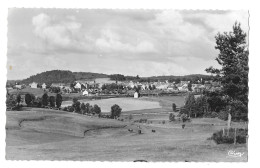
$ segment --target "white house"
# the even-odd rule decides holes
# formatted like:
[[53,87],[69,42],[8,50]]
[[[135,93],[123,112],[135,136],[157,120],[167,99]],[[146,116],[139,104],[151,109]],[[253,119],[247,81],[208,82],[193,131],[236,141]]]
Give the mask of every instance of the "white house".
[[134,94],[134,98],[138,98],[138,92],[135,92]]
[[89,94],[87,90],[83,91],[82,95],[88,96]]
[[81,84],[78,82],[74,87],[74,88],[79,89],[81,89]]
[[30,84],[30,87],[33,88],[37,88],[37,86],[38,84],[34,82]]
[[15,88],[18,89],[22,89],[22,85],[15,85]]
[[42,89],[46,89],[46,84],[44,82],[42,85]]

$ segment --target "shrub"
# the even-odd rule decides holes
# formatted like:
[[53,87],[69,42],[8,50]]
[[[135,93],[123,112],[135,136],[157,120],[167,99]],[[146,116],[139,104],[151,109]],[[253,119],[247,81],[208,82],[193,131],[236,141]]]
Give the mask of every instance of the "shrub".
[[162,124],[165,124],[165,120],[164,121],[163,119]]
[[17,104],[16,98],[12,95],[7,94],[6,104],[6,108],[12,110],[14,110],[16,108]]
[[77,102],[73,103],[73,105],[72,105],[76,113],[80,113],[81,112],[81,108],[80,107],[81,103],[79,101],[75,101]]
[[212,118],[214,118],[218,117],[218,113],[216,112],[212,112],[211,115]]
[[[213,133],[212,137],[210,139],[214,140],[217,144],[230,144],[234,143],[235,130],[234,128],[230,128],[229,131],[229,135],[227,135],[227,131],[229,130],[225,129],[225,135],[223,135],[223,130],[221,130],[217,132]],[[236,136],[236,143],[243,144],[241,143],[246,143],[246,139],[248,134],[248,130],[246,129],[237,129]]]
[[181,116],[180,117],[183,122],[190,121],[190,119],[187,114],[181,114]]
[[55,97],[54,96],[51,96],[49,97],[50,107],[55,107]]
[[215,118],[219,116],[220,115],[216,112],[206,112],[208,113],[204,113],[203,117],[208,118]]
[[61,94],[57,94],[56,97],[56,107],[59,108],[60,108],[60,107],[62,103],[62,98]]
[[101,109],[96,103],[93,108],[93,112],[97,114],[100,114],[101,113]]
[[173,112],[176,112],[176,104],[174,103],[172,103],[172,106]]
[[111,109],[111,116],[112,118],[116,118],[120,116],[121,114],[122,109],[120,108],[121,107],[116,104],[112,106]]
[[28,107],[29,106],[30,106],[32,102],[32,96],[31,95],[27,93],[25,96],[25,101]]
[[218,117],[220,119],[226,121],[228,120],[228,112],[223,110],[219,112]]
[[80,107],[82,115],[83,114],[87,113],[86,112],[86,107],[85,103],[81,103]]
[[68,112],[73,112],[74,110],[75,109],[71,106],[68,106]]
[[21,101],[21,97],[19,93],[16,97],[16,101],[18,104],[19,105]]
[[42,105],[44,106],[48,106],[48,94],[46,93],[44,93],[42,97]]
[[169,119],[170,123],[171,121],[175,121],[175,115],[172,113],[170,113],[169,115]]
[[133,118],[132,114],[130,114],[128,118],[130,119],[128,120],[132,120]]

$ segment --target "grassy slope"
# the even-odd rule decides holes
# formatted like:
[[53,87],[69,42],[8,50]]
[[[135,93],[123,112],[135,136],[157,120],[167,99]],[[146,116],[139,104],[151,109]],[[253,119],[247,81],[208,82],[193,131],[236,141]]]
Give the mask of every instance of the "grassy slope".
[[[193,161],[247,161],[247,151],[245,145],[217,145],[213,142],[206,139],[212,135],[212,133],[224,127],[226,123],[217,119],[194,119],[191,123],[187,123],[185,130],[181,129],[181,123],[153,124],[135,124],[128,122],[121,122],[114,120],[93,118],[85,116],[63,112],[44,109],[28,109],[25,111],[11,112],[7,111],[7,125],[6,123],[7,135],[6,158],[11,159],[62,160],[121,161],[132,161],[138,159],[144,159],[150,161],[182,161],[186,160]],[[245,156],[241,158],[235,158],[227,157],[227,152],[230,150],[245,152]],[[137,134],[137,125],[141,125],[142,135]],[[23,121],[20,128],[19,123],[24,119],[32,119],[30,121]],[[84,130],[91,130],[86,133],[84,139],[82,136]],[[108,129],[96,129],[104,127],[117,127]],[[134,129],[133,133],[127,132],[129,128]],[[44,118],[43,120],[31,121],[39,118]],[[156,134],[151,132],[152,128],[156,130]]]

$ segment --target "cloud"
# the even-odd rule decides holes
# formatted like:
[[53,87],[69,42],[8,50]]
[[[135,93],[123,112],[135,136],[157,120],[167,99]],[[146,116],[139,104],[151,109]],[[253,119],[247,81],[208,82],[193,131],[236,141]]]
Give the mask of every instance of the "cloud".
[[127,38],[127,40],[123,41],[122,36],[109,28],[104,28],[106,29],[101,30],[101,37],[97,38],[95,43],[96,47],[103,52],[125,52],[138,53],[142,53],[157,52],[155,48],[153,43],[149,41],[145,40],[140,40],[142,41],[137,42],[137,44],[133,44],[133,41],[134,39]]
[[68,48],[81,46],[80,39],[81,24],[75,21],[71,20],[67,20],[58,22],[59,21],[54,21],[54,19],[47,15],[43,13],[40,14],[32,18],[32,24],[34,27],[34,34],[50,46],[50,48],[57,47],[65,48],[70,47]]
[[[211,65],[214,65],[218,52],[214,47],[216,45],[214,37],[218,32],[231,31],[235,21],[241,22],[242,28],[246,31],[248,30],[247,21],[248,16],[247,11],[199,11],[149,10],[88,10],[82,9],[77,12],[74,10],[52,9],[53,10],[42,9],[26,10],[20,9],[11,11],[8,20],[8,64],[14,65],[14,69],[11,72],[13,76],[26,76],[46,70],[55,69],[69,69],[73,71],[88,71],[106,73],[120,73],[132,75],[148,76],[153,75],[176,75],[194,73],[205,73],[204,69]],[[31,66],[32,71],[29,71],[21,65]]]

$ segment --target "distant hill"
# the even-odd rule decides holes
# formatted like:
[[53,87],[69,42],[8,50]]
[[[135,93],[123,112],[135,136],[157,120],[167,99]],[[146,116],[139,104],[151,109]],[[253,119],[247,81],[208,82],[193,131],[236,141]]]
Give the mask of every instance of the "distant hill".
[[99,73],[85,72],[73,72],[74,77],[75,75],[76,80],[88,79],[103,78],[107,78],[110,76],[105,74]]
[[[109,76],[105,74],[98,73],[84,72],[74,72],[62,70],[51,70],[53,71],[48,71],[33,75],[26,79],[18,81],[19,83],[28,85],[28,84],[33,82],[50,84],[53,83],[71,83],[78,80],[87,79],[104,78],[108,78]],[[10,79],[7,83],[13,82],[16,80],[10,81]]]
[[54,83],[71,83],[78,80],[86,80],[100,78],[110,78],[110,80],[127,81],[131,81],[129,80],[142,82],[163,81],[167,80],[170,82],[178,80],[184,80],[197,81],[202,78],[205,80],[209,80],[213,78],[209,75],[195,74],[180,76],[160,76],[142,77],[138,78],[133,76],[126,76],[118,74],[109,75],[100,73],[84,72],[74,72],[62,70],[51,70],[53,71],[48,71],[33,75],[26,79],[22,80],[8,80],[6,85],[10,84],[14,84],[15,82],[19,82],[19,83],[28,85],[29,83],[36,82],[41,84],[44,83],[51,85],[49,84]]
[[209,75],[195,74],[190,74],[192,75],[176,76],[172,76],[174,75],[168,76],[159,76],[145,77],[146,79],[148,78],[152,80],[174,80],[178,79],[186,81],[184,80],[196,80],[196,79],[198,80],[202,78],[205,80],[205,79],[209,79],[213,78]]
[[75,81],[76,80],[75,76],[71,71],[57,70],[51,70],[53,71],[48,71],[44,72],[31,76],[28,78],[20,81],[20,83],[24,84],[28,84],[33,82],[42,83],[50,84],[53,83],[70,83]]

